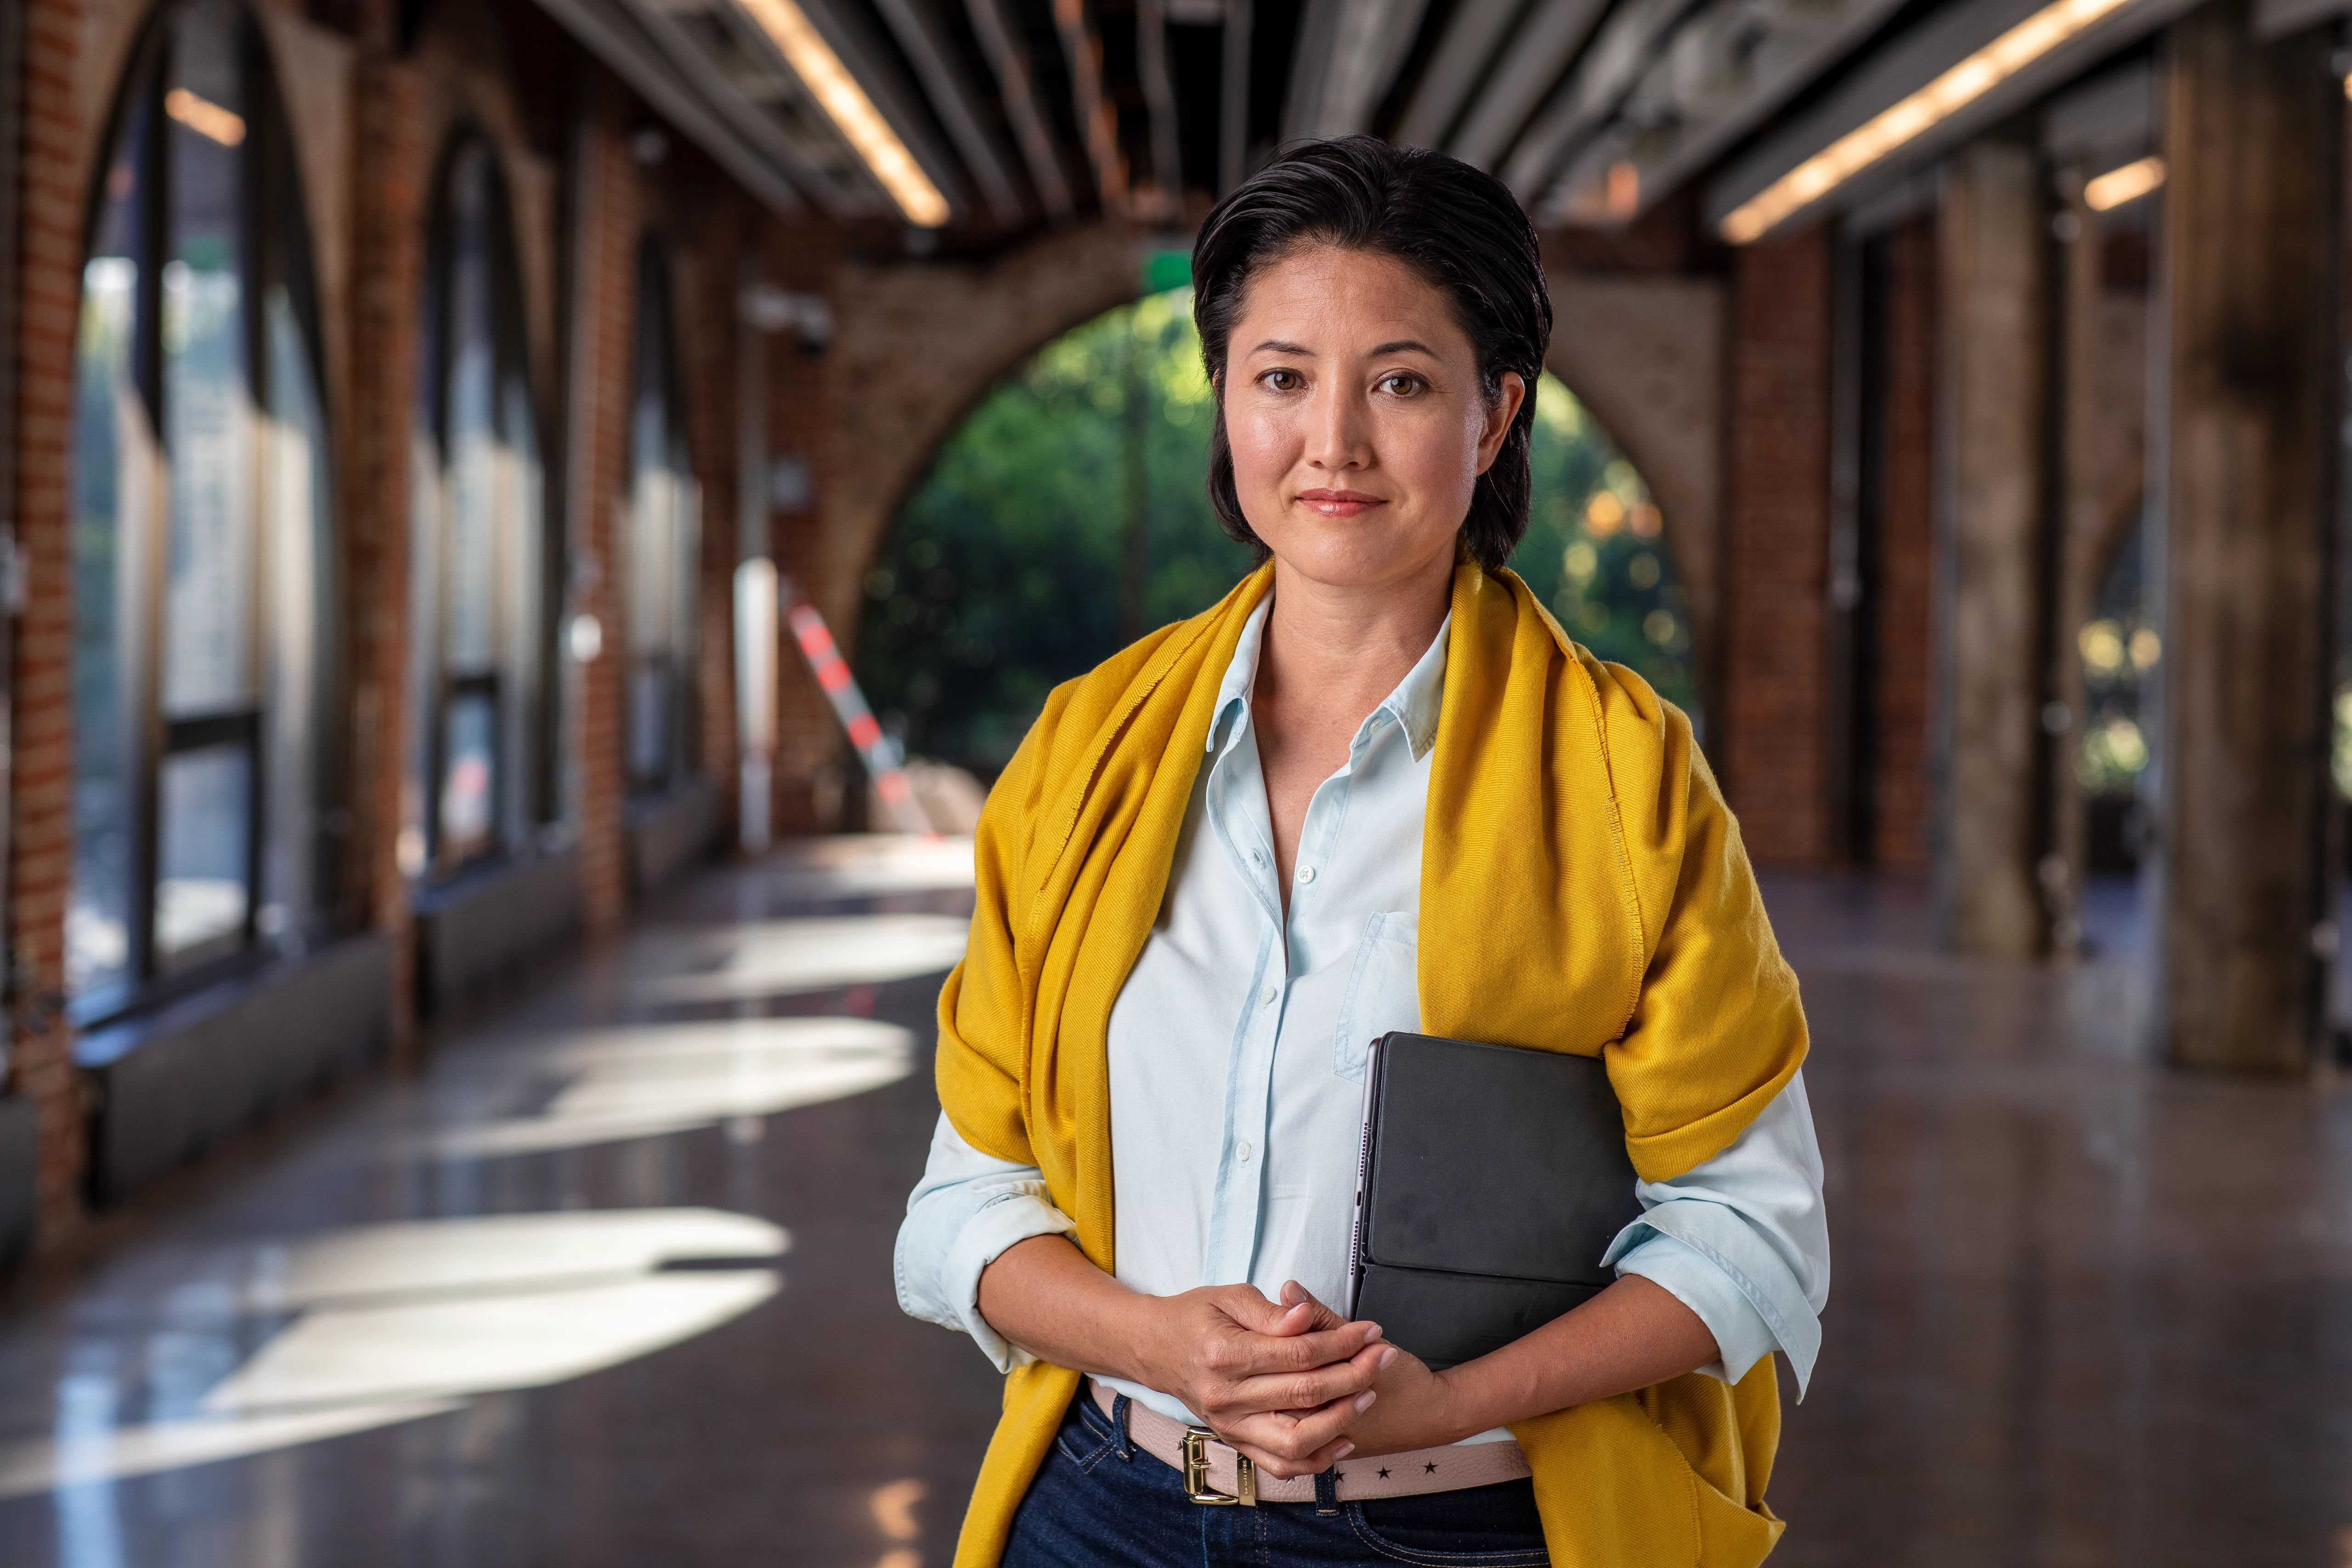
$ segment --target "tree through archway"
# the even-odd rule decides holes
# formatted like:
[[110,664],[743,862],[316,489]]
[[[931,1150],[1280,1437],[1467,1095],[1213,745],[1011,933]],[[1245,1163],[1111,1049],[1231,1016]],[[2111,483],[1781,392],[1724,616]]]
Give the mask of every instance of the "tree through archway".
[[[1249,553],[1220,530],[1202,483],[1213,412],[1184,289],[1121,305],[1054,340],[982,401],[949,437],[898,514],[865,581],[856,672],[876,709],[913,753],[954,762],[989,778],[1007,761],[1054,685],[1092,668],[1136,636],[1205,608],[1248,569]],[[1557,378],[1545,374],[1538,394],[1531,526],[1511,562],[1571,635],[1601,657],[1628,664],[1685,708],[1697,699],[1688,613],[1647,487],[1598,424]]]

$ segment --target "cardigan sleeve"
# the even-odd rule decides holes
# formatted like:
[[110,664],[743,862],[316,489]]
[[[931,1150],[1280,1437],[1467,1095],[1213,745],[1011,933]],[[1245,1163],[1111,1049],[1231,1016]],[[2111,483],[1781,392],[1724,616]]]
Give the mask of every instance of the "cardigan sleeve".
[[990,792],[975,832],[975,907],[964,957],[949,975],[939,998],[935,1075],[938,1098],[952,1128],[975,1150],[1015,1165],[1034,1166],[1022,1094],[1025,1012],[1015,937],[1023,861],[1022,824],[1029,818],[1040,751],[1055,712],[1051,702]]
[[1809,1039],[1795,975],[1780,954],[1738,824],[1692,734],[1689,720],[1629,672],[1609,665],[1605,692],[1616,796],[1644,952],[1640,986],[1625,1027],[1608,1051],[1611,1078],[1628,1110],[1628,1151],[1643,1179],[1657,1182],[1685,1173],[1728,1147],[1789,1085],[1807,1054]]

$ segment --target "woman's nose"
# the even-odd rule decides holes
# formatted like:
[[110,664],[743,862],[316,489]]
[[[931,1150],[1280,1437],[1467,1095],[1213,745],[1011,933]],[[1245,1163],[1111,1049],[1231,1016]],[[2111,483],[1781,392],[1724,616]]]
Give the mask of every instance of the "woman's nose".
[[1361,401],[1344,387],[1328,384],[1318,391],[1311,408],[1306,456],[1311,465],[1327,470],[1359,469],[1369,467],[1371,458],[1369,425]]

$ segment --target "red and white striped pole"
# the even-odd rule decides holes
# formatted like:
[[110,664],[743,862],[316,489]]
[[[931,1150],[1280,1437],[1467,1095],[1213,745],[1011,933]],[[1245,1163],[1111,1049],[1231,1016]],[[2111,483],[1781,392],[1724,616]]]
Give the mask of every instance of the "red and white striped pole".
[[795,591],[789,579],[779,579],[779,593],[793,636],[837,717],[868,770],[876,792],[905,832],[931,836],[932,828],[913,795],[898,745],[881,729],[821,614]]

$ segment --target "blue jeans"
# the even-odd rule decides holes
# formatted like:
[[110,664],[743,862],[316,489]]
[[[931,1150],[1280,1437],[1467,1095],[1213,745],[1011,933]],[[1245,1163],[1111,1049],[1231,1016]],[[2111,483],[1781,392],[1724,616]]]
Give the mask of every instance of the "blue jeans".
[[1255,1507],[1201,1505],[1186,1500],[1178,1471],[1130,1444],[1124,1431],[1127,1400],[1117,1401],[1114,1422],[1083,1389],[1069,1409],[1053,1447],[1015,1516],[1003,1568],[1238,1568],[1242,1565],[1295,1564],[1315,1568],[1390,1568],[1402,1563],[1432,1568],[1549,1568],[1530,1480],[1526,1479],[1408,1498],[1339,1502],[1327,1479],[1317,1502],[1269,1503]]

